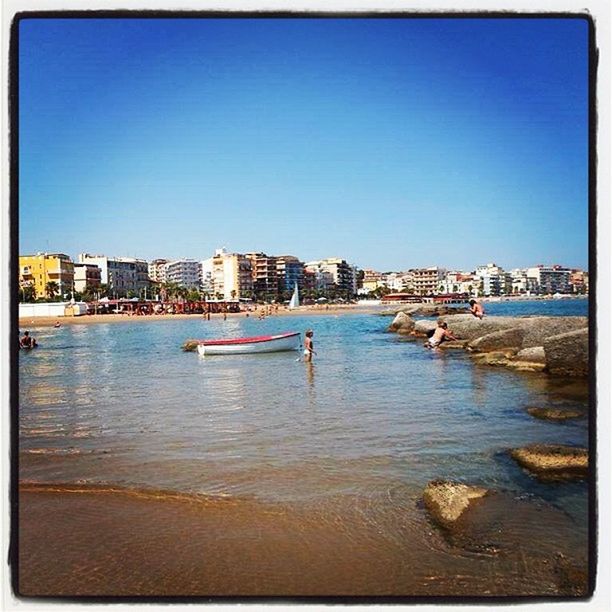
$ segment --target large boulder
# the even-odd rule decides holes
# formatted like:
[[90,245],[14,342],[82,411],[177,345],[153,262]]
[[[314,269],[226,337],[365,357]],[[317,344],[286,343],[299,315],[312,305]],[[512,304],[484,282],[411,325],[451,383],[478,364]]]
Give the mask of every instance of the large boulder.
[[524,330],[524,335],[522,348],[526,348],[544,345],[544,340],[550,337],[564,333],[588,327],[588,318],[583,316],[539,316],[537,317],[522,317],[517,319],[518,324],[522,326]]
[[429,483],[425,489],[423,495],[423,499],[425,506],[432,517],[437,523],[446,528],[452,528],[456,522],[469,507],[472,502],[488,494],[488,490],[481,487],[471,486],[456,482],[441,480],[436,480]]
[[407,314],[402,312],[398,312],[391,324],[389,325],[388,330],[394,332],[402,334],[407,334],[412,332],[415,326],[415,321]]
[[519,327],[512,328],[490,333],[480,337],[471,342],[467,346],[468,350],[479,352],[484,352],[512,348],[518,349],[522,345],[523,337],[523,330]]
[[[484,335],[515,327],[517,326],[517,317],[486,317],[481,320],[470,314],[459,314],[442,317],[454,335],[463,340],[472,341]],[[415,332],[420,335],[425,335],[428,330],[435,328],[437,323],[434,321],[421,320],[416,321]]]
[[587,376],[589,372],[589,347],[588,328],[585,328],[549,337],[544,342],[544,349],[546,357],[547,368],[550,373],[565,376]]
[[533,445],[510,450],[511,457],[523,467],[543,480],[565,480],[575,478],[585,478],[588,472],[588,452],[585,448],[557,445]]

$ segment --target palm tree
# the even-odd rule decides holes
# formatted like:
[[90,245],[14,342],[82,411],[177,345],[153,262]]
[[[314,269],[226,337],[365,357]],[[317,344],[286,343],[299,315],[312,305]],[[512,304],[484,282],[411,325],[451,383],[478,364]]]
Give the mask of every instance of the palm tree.
[[31,285],[25,285],[20,288],[20,302],[26,303],[29,302],[34,302],[36,298],[36,294],[35,287]]
[[60,289],[58,283],[54,281],[48,281],[45,287],[46,293],[49,299],[53,300],[57,294],[58,294]]

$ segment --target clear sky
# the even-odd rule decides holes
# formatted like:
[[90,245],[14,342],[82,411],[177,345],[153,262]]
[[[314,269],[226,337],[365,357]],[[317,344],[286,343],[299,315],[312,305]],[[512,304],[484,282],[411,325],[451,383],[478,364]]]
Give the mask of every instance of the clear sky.
[[588,255],[588,25],[581,19],[291,19],[91,19],[69,20],[26,19],[20,23],[19,72],[20,254],[40,251],[124,256],[205,259],[220,245],[239,252],[262,250],[270,254],[294,254],[306,261],[338,255],[359,266],[384,271],[434,265],[469,270],[491,261],[508,268],[551,263],[587,268]]

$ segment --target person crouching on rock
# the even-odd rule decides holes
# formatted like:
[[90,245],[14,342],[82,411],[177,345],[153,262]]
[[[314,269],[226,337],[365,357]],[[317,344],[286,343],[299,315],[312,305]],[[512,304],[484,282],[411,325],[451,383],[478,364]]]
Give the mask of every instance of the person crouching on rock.
[[447,328],[448,327],[446,322],[438,321],[438,326],[435,330],[433,334],[424,345],[425,347],[430,348],[436,348],[443,342],[447,340],[458,340]]
[[480,319],[482,319],[484,315],[484,309],[482,305],[477,301],[473,299],[469,301],[470,309],[471,314]]

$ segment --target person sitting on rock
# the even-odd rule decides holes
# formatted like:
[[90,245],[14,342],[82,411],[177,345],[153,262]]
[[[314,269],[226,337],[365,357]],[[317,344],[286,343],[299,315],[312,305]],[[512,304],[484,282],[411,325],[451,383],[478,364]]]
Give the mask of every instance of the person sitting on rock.
[[484,315],[484,310],[483,306],[479,302],[472,298],[469,302],[471,314],[480,319],[482,319]]
[[447,328],[447,323],[442,321],[438,321],[438,326],[432,335],[424,345],[425,347],[430,348],[436,348],[443,342],[447,340],[458,340]]

